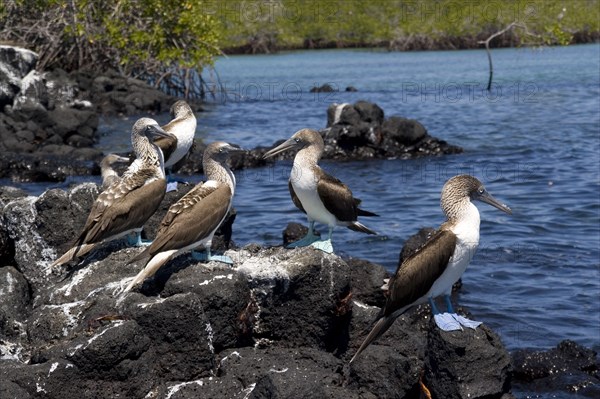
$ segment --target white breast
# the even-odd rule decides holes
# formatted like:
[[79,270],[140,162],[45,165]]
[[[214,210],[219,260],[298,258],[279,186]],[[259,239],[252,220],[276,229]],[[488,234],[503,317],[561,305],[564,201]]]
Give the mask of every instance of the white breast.
[[337,218],[326,209],[317,192],[317,178],[310,168],[301,168],[295,162],[290,177],[292,186],[310,220],[316,221],[331,226],[335,226],[337,222]]
[[445,294],[450,294],[453,284],[462,276],[473,257],[477,249],[479,242],[479,233],[480,217],[476,206],[470,203],[467,211],[462,215],[461,220],[450,229],[457,237],[457,242],[454,254],[450,259],[447,267],[444,273],[436,281],[429,291],[426,297],[436,297]]
[[175,164],[185,156],[193,144],[196,128],[196,118],[185,119],[182,123],[178,123],[169,133],[173,134],[178,138],[177,147],[165,164],[165,167],[169,167]]

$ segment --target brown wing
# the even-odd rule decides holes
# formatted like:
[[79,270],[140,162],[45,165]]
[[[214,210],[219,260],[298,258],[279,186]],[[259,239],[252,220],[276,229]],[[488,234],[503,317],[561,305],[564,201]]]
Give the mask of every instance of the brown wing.
[[101,193],[96,200],[77,243],[92,243],[99,242],[109,237],[134,228],[140,228],[156,210],[164,197],[166,190],[166,179],[157,179],[146,184],[147,179],[153,174],[149,171],[142,170],[134,175],[125,177]]
[[177,147],[177,139],[175,135],[171,135],[171,137],[161,137],[157,138],[154,142],[162,151],[165,162],[168,160]]
[[306,213],[305,209],[303,207],[301,202],[295,192],[292,185],[291,181],[288,181],[288,186],[290,194],[290,195],[295,206],[299,209],[304,213]]
[[350,190],[346,185],[336,178],[327,174],[324,172],[319,170],[317,189],[318,194],[327,210],[333,214],[339,221],[345,221],[349,222],[357,220],[357,206]]
[[384,312],[384,316],[389,316],[395,311],[400,309],[412,303],[426,294],[427,294],[433,283],[444,271],[450,258],[453,255],[456,244],[456,236],[450,230],[440,230],[433,235],[421,249],[408,258],[401,264],[393,277],[389,280],[389,293]]
[[155,239],[145,252],[146,253],[135,258],[140,258],[147,255],[153,256],[157,253],[173,249],[179,249],[201,240],[209,235],[212,231],[217,229],[227,213],[231,199],[231,191],[228,185],[222,183],[218,187],[202,184],[197,186],[173,205],[169,209],[162,221]]

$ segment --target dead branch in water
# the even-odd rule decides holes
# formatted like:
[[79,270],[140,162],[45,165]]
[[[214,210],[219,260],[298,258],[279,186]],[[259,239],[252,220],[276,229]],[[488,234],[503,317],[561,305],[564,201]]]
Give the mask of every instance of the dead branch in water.
[[526,25],[523,23],[514,21],[503,29],[493,34],[486,39],[482,41],[478,41],[478,44],[484,44],[486,49],[487,54],[489,63],[489,78],[487,88],[490,92],[491,88],[493,76],[493,66],[491,53],[489,45],[492,40],[497,37],[505,33],[514,28],[519,28],[523,30],[525,34],[536,38],[540,38],[540,36],[530,32]]

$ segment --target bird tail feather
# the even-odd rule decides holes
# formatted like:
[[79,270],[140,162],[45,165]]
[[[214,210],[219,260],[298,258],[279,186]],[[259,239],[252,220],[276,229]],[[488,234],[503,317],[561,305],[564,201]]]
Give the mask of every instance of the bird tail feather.
[[357,214],[358,216],[373,217],[378,217],[379,215],[375,213],[365,210],[358,208],[357,210]]
[[51,267],[59,266],[64,264],[76,258],[84,255],[90,252],[96,245],[96,243],[91,243],[89,244],[82,244],[75,246],[70,249],[64,254],[59,258],[52,263]]
[[377,235],[377,233],[364,225],[357,221],[350,223],[347,227],[352,230],[368,234]]
[[123,291],[123,293],[129,292],[132,288],[138,284],[142,283],[145,279],[154,275],[158,269],[168,261],[177,250],[171,250],[169,251],[161,252],[152,257],[145,266],[144,269],[139,272]]
[[384,333],[388,330],[393,323],[397,317],[390,316],[386,316],[379,319],[373,328],[364,340],[356,353],[349,362],[351,363],[357,358],[359,354],[367,348],[371,343],[377,339]]

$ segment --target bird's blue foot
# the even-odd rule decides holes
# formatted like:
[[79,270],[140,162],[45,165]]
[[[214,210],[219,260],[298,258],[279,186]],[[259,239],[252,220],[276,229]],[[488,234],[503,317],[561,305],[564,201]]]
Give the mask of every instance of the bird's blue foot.
[[178,183],[177,181],[168,181],[167,183],[166,192],[177,191]]
[[178,186],[178,182],[184,185],[188,185],[189,183],[185,181],[177,180],[176,179],[173,174],[169,171],[167,171],[166,179],[167,183],[167,185],[166,192],[175,191],[177,191]]
[[316,242],[317,241],[321,238],[310,231],[309,232],[306,236],[299,240],[288,244],[286,247],[287,248],[305,247],[310,245]]
[[446,331],[453,331],[462,330],[461,324],[455,319],[456,314],[444,313],[440,313],[434,314],[434,320],[436,324],[441,330]]
[[460,325],[468,328],[475,329],[483,322],[474,321],[462,316],[458,315],[455,311],[452,305],[450,295],[445,295],[444,297],[447,307],[447,311]]
[[214,261],[229,264],[229,265],[233,265],[233,261],[229,256],[223,255],[212,255],[209,251],[205,252],[200,252],[192,250],[192,257],[194,260],[201,261]]
[[453,318],[462,326],[475,330],[478,326],[482,324],[482,322],[474,321],[467,318],[459,315],[457,314],[452,314]]
[[153,242],[150,240],[142,240],[141,236],[141,232],[136,232],[138,233],[134,233],[127,235],[127,242],[129,246],[133,246],[137,247],[142,246],[147,246],[151,244]]
[[311,246],[322,251],[326,253],[333,253],[333,247],[330,239],[326,239],[328,240],[322,240],[316,241],[311,244]]
[[207,259],[210,261],[214,261],[227,264],[229,265],[233,265],[233,261],[229,256],[223,255],[212,255]]

